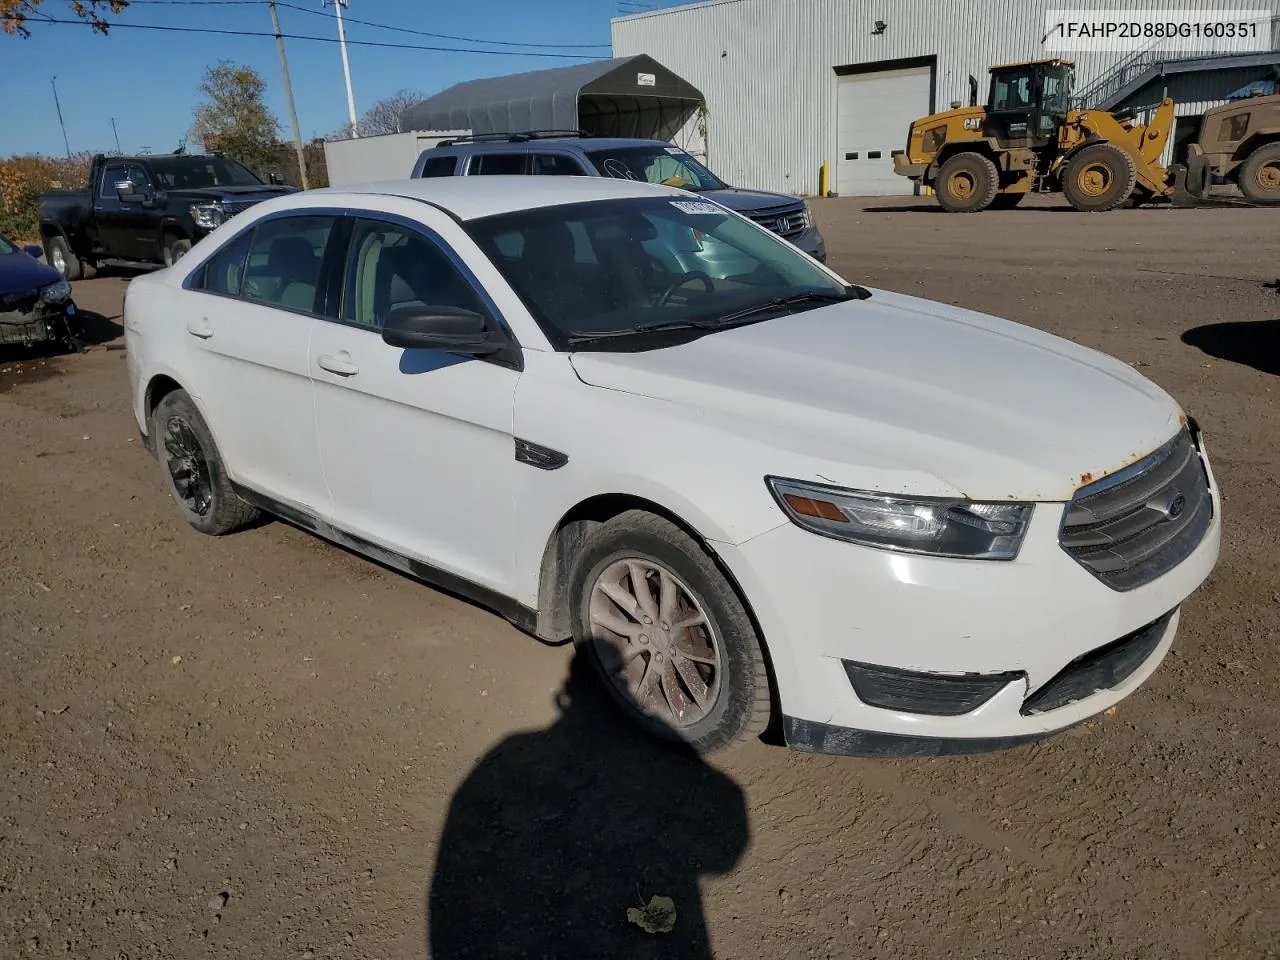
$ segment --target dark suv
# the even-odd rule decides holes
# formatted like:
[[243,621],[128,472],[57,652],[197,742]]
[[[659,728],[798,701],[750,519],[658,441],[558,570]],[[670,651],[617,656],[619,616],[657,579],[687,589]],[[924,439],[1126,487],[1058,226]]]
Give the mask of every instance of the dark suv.
[[704,196],[767,227],[821,262],[826,260],[825,244],[806,203],[788,195],[747,190],[728,186],[685,151],[665,141],[636,139],[596,138],[577,131],[566,133],[552,131],[468,136],[444,140],[421,154],[412,173],[413,178],[472,175],[555,175],[612,177],[679,187]]

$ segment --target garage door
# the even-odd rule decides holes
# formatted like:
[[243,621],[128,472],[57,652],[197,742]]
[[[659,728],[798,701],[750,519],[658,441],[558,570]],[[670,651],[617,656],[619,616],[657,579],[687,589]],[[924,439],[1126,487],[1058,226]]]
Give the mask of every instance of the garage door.
[[905,148],[910,122],[930,113],[931,66],[919,66],[838,77],[838,102],[837,135],[838,139],[837,190],[842,196],[909,195],[914,191],[912,181],[893,173],[891,153]]

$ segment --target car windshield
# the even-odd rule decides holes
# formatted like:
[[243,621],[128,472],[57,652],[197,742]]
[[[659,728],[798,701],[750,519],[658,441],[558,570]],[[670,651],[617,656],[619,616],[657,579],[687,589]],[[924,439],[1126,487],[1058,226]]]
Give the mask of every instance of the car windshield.
[[0,235],[0,255],[8,255],[16,252],[16,247],[12,244],[4,237]]
[[172,157],[150,160],[150,165],[161,185],[166,189],[175,190],[238,186],[263,186],[262,181],[249,170],[237,162],[220,158],[206,157]]
[[589,150],[585,153],[603,176],[667,185],[694,191],[726,189],[726,185],[696,160],[678,147],[656,144]]
[[467,230],[512,285],[557,349],[625,351],[652,349],[748,322],[755,322],[869,294],[840,282],[784,240],[704,199],[660,196],[606,200],[541,208],[483,218],[466,224]]

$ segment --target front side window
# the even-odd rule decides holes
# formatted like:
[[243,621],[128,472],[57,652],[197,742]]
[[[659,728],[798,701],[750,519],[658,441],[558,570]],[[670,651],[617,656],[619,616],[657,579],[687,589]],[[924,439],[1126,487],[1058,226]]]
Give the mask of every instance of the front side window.
[[262,222],[254,231],[241,286],[241,295],[247,299],[308,313],[320,313],[320,272],[325,249],[334,230],[336,218],[330,214],[286,217]]
[[483,314],[487,312],[471,284],[437,243],[420,233],[400,225],[370,220],[359,220],[351,242],[342,318],[345,322],[372,330],[381,330],[391,312],[400,308],[452,307]]
[[126,179],[127,167],[123,164],[109,164],[103,169],[100,191],[100,197],[106,199],[116,199],[116,184]]
[[137,164],[130,164],[127,169],[127,177],[134,185],[135,192],[140,193],[152,187],[151,178],[143,167]]
[[796,312],[857,295],[786,242],[714,204],[694,197],[650,198],[646,197],[553,206],[484,218],[466,224],[466,229],[500,270],[558,349],[639,349],[649,333],[678,330],[691,337],[729,326]]
[[496,153],[475,155],[472,159],[469,167],[471,175],[522,175],[525,171],[526,154],[513,152]]
[[726,189],[726,185],[696,160],[679,148],[655,144],[586,151],[587,155],[603,176],[667,185],[693,191]]

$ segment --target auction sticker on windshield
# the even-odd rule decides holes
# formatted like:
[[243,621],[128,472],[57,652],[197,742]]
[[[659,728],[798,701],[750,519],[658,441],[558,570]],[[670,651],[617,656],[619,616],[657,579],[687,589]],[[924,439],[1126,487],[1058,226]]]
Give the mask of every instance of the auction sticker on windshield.
[[715,204],[705,201],[670,201],[672,206],[688,214],[703,214],[722,215],[726,212]]

